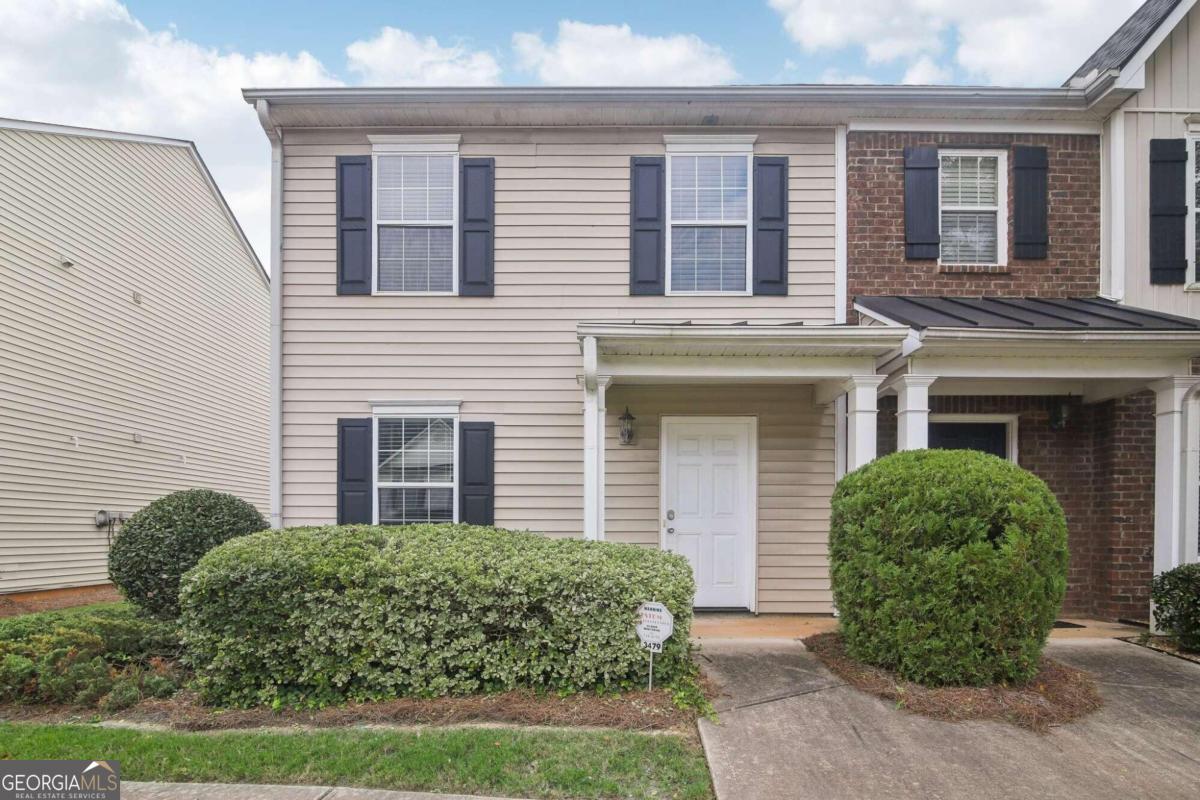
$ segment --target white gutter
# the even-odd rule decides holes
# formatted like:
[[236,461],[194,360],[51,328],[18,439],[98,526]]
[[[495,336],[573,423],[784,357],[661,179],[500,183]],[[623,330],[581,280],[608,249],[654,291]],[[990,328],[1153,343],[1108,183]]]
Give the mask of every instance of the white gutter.
[[251,104],[264,99],[275,105],[314,103],[324,104],[465,103],[526,103],[530,102],[591,104],[597,102],[690,102],[699,100],[760,101],[797,100],[801,101],[857,104],[872,103],[909,105],[923,103],[955,107],[1037,108],[1085,111],[1089,104],[1086,90],[1071,87],[1023,88],[960,86],[891,86],[806,84],[802,85],[758,85],[691,87],[401,87],[253,88],[243,89],[243,97]]
[[269,373],[271,386],[269,436],[270,460],[269,472],[270,522],[272,528],[279,528],[283,526],[282,503],[282,251],[282,139],[279,131],[270,124],[268,100],[258,100],[256,110],[261,124],[271,144],[271,231],[270,235],[271,295],[270,352]]

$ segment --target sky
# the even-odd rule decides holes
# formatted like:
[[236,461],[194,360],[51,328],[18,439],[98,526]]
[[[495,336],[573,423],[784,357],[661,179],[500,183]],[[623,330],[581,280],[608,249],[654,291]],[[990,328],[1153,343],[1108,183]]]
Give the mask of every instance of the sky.
[[0,116],[189,139],[195,142],[252,243],[269,269],[269,146],[252,110],[239,95],[243,87],[358,85],[684,85],[754,83],[884,83],[1052,86],[1060,84],[1140,4],[1140,0],[790,0],[591,2],[359,1],[351,4],[271,0],[192,0],[0,0]]

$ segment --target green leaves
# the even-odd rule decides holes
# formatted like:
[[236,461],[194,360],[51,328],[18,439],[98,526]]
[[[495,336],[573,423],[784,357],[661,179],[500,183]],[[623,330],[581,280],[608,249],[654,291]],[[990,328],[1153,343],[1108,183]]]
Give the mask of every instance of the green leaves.
[[343,526],[269,531],[229,541],[207,554],[183,579],[180,593],[182,634],[203,695],[211,703],[247,706],[261,703],[318,706],[346,701],[498,691],[522,687],[553,691],[626,688],[644,685],[649,661],[634,632],[635,612],[641,601],[656,597],[676,614],[676,633],[655,661],[656,682],[670,683],[693,675],[687,640],[694,586],[690,568],[683,557],[629,545],[549,538],[534,534],[469,525],[414,525],[402,527]]
[[234,496],[203,489],[175,492],[151,503],[133,515],[123,526],[113,542],[109,556],[109,576],[128,599],[154,615],[166,618],[178,616],[178,589],[180,577],[213,547],[232,538],[268,528],[268,523],[252,505]]
[[1067,537],[1065,517],[1056,499],[1040,479],[1004,460],[974,451],[923,450],[898,453],[878,460],[844,477],[832,499],[830,550],[833,591],[849,653],[858,659],[896,671],[904,678],[929,685],[981,685],[1028,680],[1035,673],[1044,641],[1052,626],[1066,589]]
[[1157,627],[1173,636],[1181,649],[1200,653],[1200,562],[1180,566],[1154,577],[1150,593],[1154,604],[1154,616]]

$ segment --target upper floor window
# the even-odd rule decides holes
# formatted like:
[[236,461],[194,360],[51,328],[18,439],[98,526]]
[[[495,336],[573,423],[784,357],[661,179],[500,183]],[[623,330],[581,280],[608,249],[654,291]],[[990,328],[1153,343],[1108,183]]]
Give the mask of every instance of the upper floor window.
[[751,260],[750,212],[752,207],[752,155],[753,137],[668,137],[667,174],[667,218],[669,229],[667,240],[667,294],[750,294]]
[[1006,154],[1002,151],[962,150],[941,150],[939,155],[940,261],[945,264],[966,265],[1003,265],[1007,263],[1007,169]]
[[453,153],[380,153],[375,155],[376,291],[382,293],[454,293],[457,289],[457,179],[457,155]]

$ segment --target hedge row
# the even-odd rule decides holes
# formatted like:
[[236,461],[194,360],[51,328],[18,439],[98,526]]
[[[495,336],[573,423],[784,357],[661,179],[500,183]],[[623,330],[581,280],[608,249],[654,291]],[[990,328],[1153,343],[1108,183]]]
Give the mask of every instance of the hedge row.
[[622,689],[643,684],[649,661],[634,632],[637,605],[651,599],[665,603],[675,613],[676,631],[655,661],[655,680],[667,684],[693,673],[687,645],[694,585],[689,564],[680,556],[629,545],[548,538],[540,535],[465,525],[417,525],[401,527],[358,526],[299,528],[263,532],[229,541],[208,553],[181,582],[181,633],[205,701],[234,705],[323,705],[349,700],[374,700],[406,695],[433,696],[530,687],[549,690]]

